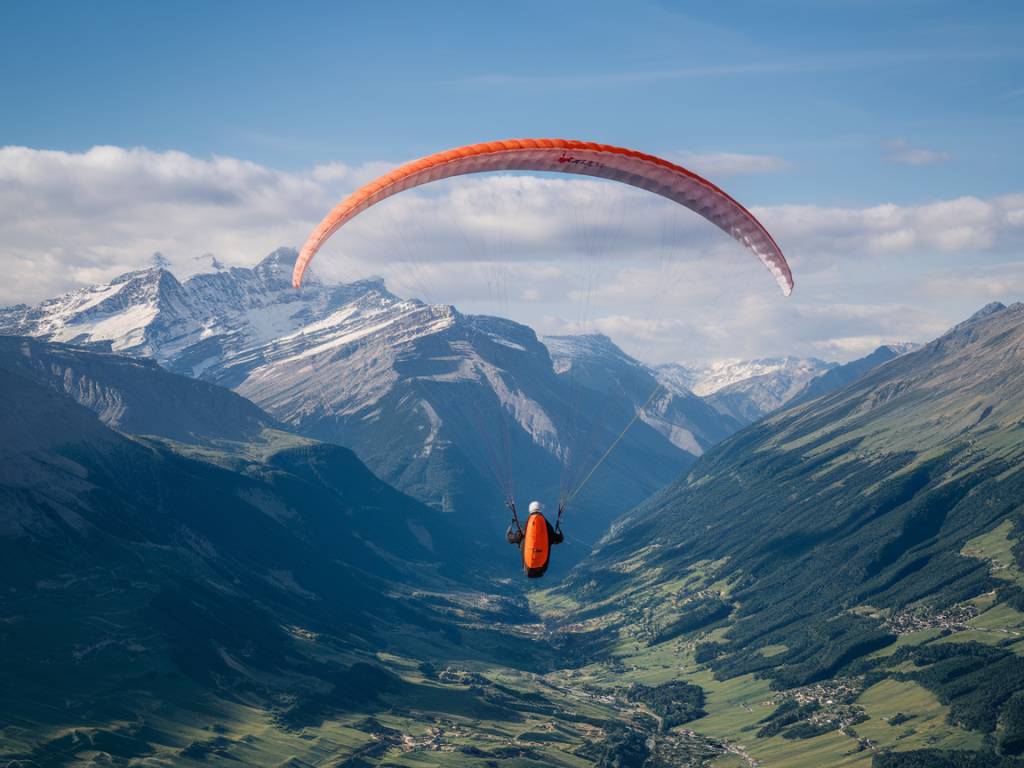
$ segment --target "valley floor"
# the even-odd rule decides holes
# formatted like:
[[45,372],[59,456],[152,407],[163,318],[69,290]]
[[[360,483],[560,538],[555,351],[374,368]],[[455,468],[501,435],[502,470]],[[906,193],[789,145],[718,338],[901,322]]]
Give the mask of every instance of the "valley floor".
[[[950,725],[948,708],[918,683],[889,678],[867,683],[858,678],[838,679],[787,691],[772,691],[768,682],[748,674],[720,682],[695,657],[696,641],[683,637],[655,644],[646,639],[643,619],[622,625],[617,646],[601,660],[541,673],[521,671],[511,658],[508,665],[468,660],[437,666],[399,655],[377,654],[373,661],[396,675],[396,682],[366,708],[297,725],[282,719],[256,698],[226,690],[214,695],[183,681],[179,690],[166,689],[159,700],[141,691],[127,691],[109,706],[110,719],[97,721],[83,713],[81,725],[42,732],[37,723],[52,721],[54,707],[75,711],[75,702],[17,702],[0,693],[0,711],[23,713],[3,720],[0,755],[14,765],[335,766],[622,766],[706,766],[710,768],[846,766],[867,768],[879,751],[931,748],[976,750],[984,746],[981,734]],[[879,654],[891,654],[904,645],[975,640],[1005,646],[1024,656],[1024,613],[980,600],[974,612],[954,630],[924,619]],[[655,687],[679,679],[704,689],[704,716],[669,728],[655,709],[629,695],[631,684]],[[530,602],[539,617],[549,622],[502,627],[505,636],[517,635],[524,655],[537,644],[563,643],[573,634],[594,629],[585,623],[551,630],[567,607],[564,596],[538,591]],[[814,711],[806,737],[757,734],[789,700]],[[996,555],[1003,540],[998,533],[974,544],[978,554]],[[707,588],[694,580],[691,589]]]

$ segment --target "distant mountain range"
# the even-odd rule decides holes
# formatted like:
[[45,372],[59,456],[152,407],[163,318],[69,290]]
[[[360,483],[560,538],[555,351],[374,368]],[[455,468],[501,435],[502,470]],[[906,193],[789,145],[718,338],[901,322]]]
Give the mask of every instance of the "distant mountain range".
[[814,358],[783,357],[748,360],[735,359],[718,361],[710,364],[690,365],[683,363],[670,363],[658,367],[662,375],[686,387],[699,396],[708,396],[733,385],[756,378],[776,375],[786,382],[806,381],[837,365]]
[[689,366],[677,363],[660,366],[658,370],[661,379],[687,387],[696,394],[704,397],[718,411],[745,426],[782,406],[803,389],[809,382],[836,367],[837,363],[830,363],[814,358],[785,357],[760,359],[748,361],[729,360],[701,366]]
[[[371,498],[387,499],[379,514],[346,521],[346,531],[358,540],[384,535],[373,547],[357,546],[360,567],[368,573],[395,573],[394,565],[402,556],[414,562],[418,580],[422,580],[421,563],[441,557],[455,573],[476,573],[479,565],[461,554],[467,543],[458,531],[442,533],[442,521],[431,511],[376,479],[350,450],[299,436],[244,398],[226,389],[162,370],[156,363],[26,338],[0,336],[0,371],[5,375],[5,411],[4,453],[21,469],[36,463],[43,472],[8,470],[8,475],[26,480],[29,488],[49,472],[74,471],[72,466],[46,460],[37,451],[85,451],[83,459],[101,455],[111,446],[143,463],[179,456],[275,485],[276,479],[250,470],[254,467],[289,465],[296,475],[308,471],[302,465],[335,464],[337,489],[354,482]],[[299,510],[273,504],[269,490],[265,499],[246,498],[254,509],[279,521],[297,518]],[[380,517],[392,515],[402,509],[409,523],[384,522]],[[212,510],[230,497],[212,497],[201,502]],[[114,462],[103,469],[116,481],[119,467]],[[67,500],[71,504],[86,502],[88,494]],[[100,473],[85,484],[94,485],[103,477]],[[148,504],[163,504],[156,495]],[[133,491],[130,482],[118,490]],[[50,411],[36,406],[47,402]],[[350,490],[343,495],[359,498]]]
[[873,368],[899,355],[913,350],[919,345],[911,343],[885,344],[867,356],[844,364],[828,362],[815,358],[784,357],[749,360],[726,360],[707,365],[665,364],[657,367],[657,375],[666,385],[687,389],[702,397],[720,413],[745,426],[787,405],[812,399],[852,382]]

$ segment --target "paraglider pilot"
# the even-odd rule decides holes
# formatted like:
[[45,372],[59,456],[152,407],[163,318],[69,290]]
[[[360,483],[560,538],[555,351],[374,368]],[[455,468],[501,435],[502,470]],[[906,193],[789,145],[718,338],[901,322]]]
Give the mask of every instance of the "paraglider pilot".
[[529,578],[537,578],[543,576],[549,566],[551,546],[562,543],[565,537],[560,529],[561,509],[558,523],[553,527],[543,514],[543,505],[536,500],[529,504],[529,514],[525,527],[520,526],[513,501],[508,504],[514,517],[506,535],[507,541],[520,547],[525,574]]

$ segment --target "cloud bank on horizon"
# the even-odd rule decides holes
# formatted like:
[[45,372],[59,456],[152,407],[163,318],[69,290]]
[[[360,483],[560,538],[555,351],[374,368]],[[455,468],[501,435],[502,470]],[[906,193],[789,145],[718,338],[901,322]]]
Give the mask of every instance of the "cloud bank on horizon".
[[[457,305],[462,310],[505,314],[547,333],[603,331],[632,353],[651,362],[793,354],[849,359],[866,353],[882,342],[929,339],[984,303],[1024,297],[1024,193],[988,197],[963,196],[915,205],[880,204],[864,207],[834,207],[805,204],[751,206],[787,252],[797,280],[797,292],[787,301],[779,295],[769,275],[742,248],[695,215],[638,189],[598,181],[515,174],[456,179],[394,198],[360,217],[328,244],[314,266],[324,280],[350,280],[378,273],[397,294]],[[179,277],[209,267],[208,254],[229,266],[250,266],[279,245],[300,246],[313,225],[345,194],[390,167],[390,163],[328,164],[291,172],[229,157],[200,158],[181,152],[103,146],[80,152],[50,151],[14,146],[0,148],[0,259],[6,278],[0,288],[0,304],[31,303],[147,265],[159,251]],[[789,164],[781,156],[724,153],[678,154],[677,159],[714,178],[785,171]],[[894,162],[918,164],[940,161],[900,142],[885,147]]]

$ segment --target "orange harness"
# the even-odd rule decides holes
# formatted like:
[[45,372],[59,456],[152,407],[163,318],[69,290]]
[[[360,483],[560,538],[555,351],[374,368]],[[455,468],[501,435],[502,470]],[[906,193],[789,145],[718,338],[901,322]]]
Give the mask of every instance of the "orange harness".
[[522,555],[525,568],[529,570],[542,569],[546,568],[550,554],[550,544],[548,534],[548,523],[542,514],[531,514],[528,518],[526,523],[524,539],[522,543]]

